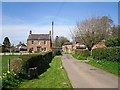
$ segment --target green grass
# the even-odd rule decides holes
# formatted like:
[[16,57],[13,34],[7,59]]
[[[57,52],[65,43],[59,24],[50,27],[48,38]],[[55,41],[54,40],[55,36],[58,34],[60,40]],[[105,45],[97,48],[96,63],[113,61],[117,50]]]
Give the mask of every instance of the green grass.
[[1,55],[0,57],[2,57],[0,60],[0,64],[2,61],[2,67],[0,67],[1,70],[2,68],[2,72],[4,72],[8,70],[8,61],[9,59],[12,60],[19,57],[19,55]]
[[84,57],[78,54],[72,54],[73,57],[79,60],[86,60],[87,58],[88,57]]
[[[88,62],[87,63],[89,64],[104,70],[113,74],[117,75],[118,77],[119,66],[120,62],[115,62],[104,60],[92,60],[92,59]],[[119,75],[120,77],[120,72]]]
[[28,80],[24,81],[20,86],[20,88],[72,88],[72,87],[65,71],[63,68],[60,67],[62,67],[61,56],[56,56],[52,61],[50,64],[50,68],[44,73],[40,75],[38,79]]

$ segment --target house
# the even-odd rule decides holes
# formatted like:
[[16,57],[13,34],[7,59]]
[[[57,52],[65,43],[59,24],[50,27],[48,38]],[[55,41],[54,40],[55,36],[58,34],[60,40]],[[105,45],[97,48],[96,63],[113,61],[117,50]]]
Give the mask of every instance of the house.
[[71,42],[67,42],[63,44],[62,48],[63,52],[67,52],[71,53],[73,49],[73,46]]
[[32,34],[32,31],[30,31],[27,41],[27,52],[33,51],[31,52],[34,53],[46,52],[50,50],[51,50],[51,32],[50,30],[49,34]]
[[82,42],[81,44],[81,40],[80,37],[75,37],[75,40],[73,44],[73,48],[74,50],[77,49],[86,49],[86,47]]
[[92,49],[101,48],[105,48],[106,47],[105,44],[105,40],[103,40],[93,46]]
[[27,50],[27,46],[23,43],[20,41],[18,45],[16,45],[16,51],[19,52],[26,52]]

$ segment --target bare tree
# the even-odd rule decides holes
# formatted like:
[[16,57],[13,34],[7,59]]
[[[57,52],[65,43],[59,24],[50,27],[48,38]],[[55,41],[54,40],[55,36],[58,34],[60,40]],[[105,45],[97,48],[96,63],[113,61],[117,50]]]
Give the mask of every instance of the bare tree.
[[111,28],[112,22],[113,21],[106,16],[102,16],[104,17],[93,17],[85,20],[81,22],[77,22],[75,29],[73,32],[75,36],[75,37],[79,37],[80,41],[87,47],[90,52],[92,48],[92,47],[100,41],[106,38],[107,38],[108,34],[109,35]]

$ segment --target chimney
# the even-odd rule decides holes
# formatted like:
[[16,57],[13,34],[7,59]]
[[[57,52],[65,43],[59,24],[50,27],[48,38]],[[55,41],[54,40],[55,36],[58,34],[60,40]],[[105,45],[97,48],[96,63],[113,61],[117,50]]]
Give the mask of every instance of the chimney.
[[29,34],[31,35],[32,33],[31,29]]

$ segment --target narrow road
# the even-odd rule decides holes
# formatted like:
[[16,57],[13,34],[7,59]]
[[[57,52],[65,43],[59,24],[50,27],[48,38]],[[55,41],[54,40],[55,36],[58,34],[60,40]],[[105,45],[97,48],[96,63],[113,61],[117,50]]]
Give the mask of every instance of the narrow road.
[[62,62],[65,69],[67,73],[71,83],[74,89],[75,88],[118,88],[118,77],[114,75],[102,70],[87,64],[82,61],[74,59],[72,56],[73,55],[68,54],[64,54],[62,57]]

